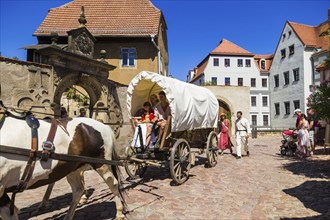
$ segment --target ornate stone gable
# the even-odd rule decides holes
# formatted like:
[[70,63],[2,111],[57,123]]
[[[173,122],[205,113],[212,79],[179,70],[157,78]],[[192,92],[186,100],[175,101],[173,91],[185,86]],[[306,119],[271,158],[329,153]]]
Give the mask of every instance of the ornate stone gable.
[[90,58],[93,58],[94,54],[94,43],[96,40],[88,30],[86,27],[81,27],[67,32],[68,34],[68,51],[72,52],[77,54],[86,56]]

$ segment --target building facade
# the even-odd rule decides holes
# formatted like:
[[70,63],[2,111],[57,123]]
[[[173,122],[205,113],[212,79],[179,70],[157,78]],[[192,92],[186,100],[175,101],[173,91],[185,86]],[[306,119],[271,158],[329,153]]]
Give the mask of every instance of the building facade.
[[[132,78],[140,72],[144,70],[155,72],[164,75],[168,75],[168,63],[167,26],[162,12],[157,8],[148,0],[103,0],[99,1],[89,0],[75,0],[59,7],[50,9],[47,16],[34,33],[38,40],[38,45],[47,44],[51,44],[51,39],[57,36],[57,44],[63,47],[67,45],[70,40],[67,32],[78,27],[81,20],[95,39],[93,51],[95,55],[94,59],[100,59],[102,55],[108,63],[116,67],[109,75],[109,79],[121,85],[128,85]],[[28,60],[37,62],[41,59],[35,48],[29,46],[28,51]],[[84,12],[84,17],[78,20],[82,5]]]
[[[325,49],[327,50],[322,50],[312,55],[311,59],[312,65],[312,72],[313,70],[312,76],[313,86],[317,86],[321,84],[322,82],[326,81],[330,81],[330,71],[328,66],[327,68],[325,61],[330,59],[330,49]],[[314,89],[314,87],[311,88]]]
[[314,81],[319,81],[317,75],[313,74],[314,70],[311,60],[313,54],[329,48],[329,44],[328,40],[320,35],[323,31],[328,29],[329,25],[328,21],[316,26],[310,26],[287,21],[282,31],[277,47],[275,51],[272,65],[270,71],[270,89],[271,111],[271,123],[273,128],[288,128],[295,127],[296,116],[294,114],[294,110],[300,108],[302,112],[306,112],[307,102],[307,98],[311,92],[311,86]]
[[268,81],[269,71],[272,59],[272,55],[255,55],[231,42],[225,39],[223,39],[215,49],[193,70],[189,71],[187,78],[188,82],[198,85],[212,85],[242,87],[249,87],[250,95],[250,101],[249,112],[250,116],[245,116],[250,119],[251,125],[266,127],[270,127],[270,113],[269,108],[270,104],[269,95],[269,88]]

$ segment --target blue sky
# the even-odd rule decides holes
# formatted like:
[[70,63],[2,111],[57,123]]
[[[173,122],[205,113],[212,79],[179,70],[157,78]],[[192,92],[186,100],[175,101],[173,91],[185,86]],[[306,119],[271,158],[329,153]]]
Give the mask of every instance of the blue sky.
[[[197,65],[217,46],[221,39],[226,39],[255,54],[273,54],[286,20],[314,26],[326,21],[328,14],[327,10],[330,8],[330,0],[286,0],[268,1],[256,0],[252,1],[248,0],[230,0],[226,1],[220,0],[152,0],[153,4],[163,12],[168,26],[169,62],[169,71],[174,77],[185,81],[188,70],[193,68]],[[49,9],[60,6],[71,1],[67,0],[0,0],[0,50],[2,56],[13,58],[15,56],[22,60],[26,60],[26,51],[19,48],[27,45],[36,44],[38,40],[31,35],[41,23],[46,16]]]

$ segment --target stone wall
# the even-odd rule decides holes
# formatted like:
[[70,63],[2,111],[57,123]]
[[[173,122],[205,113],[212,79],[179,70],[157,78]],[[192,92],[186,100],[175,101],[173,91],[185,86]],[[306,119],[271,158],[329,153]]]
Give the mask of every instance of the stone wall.
[[235,127],[234,125],[236,118],[236,112],[238,111],[242,111],[244,117],[248,119],[250,118],[250,89],[249,87],[241,86],[205,86],[205,88],[209,89],[216,97],[217,99],[222,101],[226,103],[229,107],[232,115],[232,119],[231,123],[232,123],[231,131],[232,137],[234,134]]
[[53,102],[54,91],[53,84],[53,68],[48,65],[39,64],[0,57],[0,97],[5,106],[23,110],[31,110],[35,112],[37,117],[47,117],[43,114],[39,114],[37,112],[53,114],[50,104]]
[[126,146],[129,144],[130,140],[132,140],[133,136],[133,132],[129,117],[128,116],[128,112],[126,102],[127,86],[117,86],[117,93],[120,107],[122,112],[123,118],[123,124],[121,128],[120,129],[120,134],[118,139],[117,140],[117,144],[116,148],[119,153],[119,155],[122,155],[124,151]]

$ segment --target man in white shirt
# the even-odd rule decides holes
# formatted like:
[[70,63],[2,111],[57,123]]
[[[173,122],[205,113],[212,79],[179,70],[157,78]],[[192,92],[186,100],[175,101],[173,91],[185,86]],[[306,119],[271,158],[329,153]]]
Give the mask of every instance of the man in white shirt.
[[249,134],[251,134],[251,130],[249,121],[245,118],[242,117],[242,113],[243,112],[239,111],[237,113],[237,118],[235,122],[235,132],[236,136],[237,152],[237,159],[239,159],[242,157],[241,150],[241,145],[243,145],[246,152],[247,156],[249,156],[248,142]]

